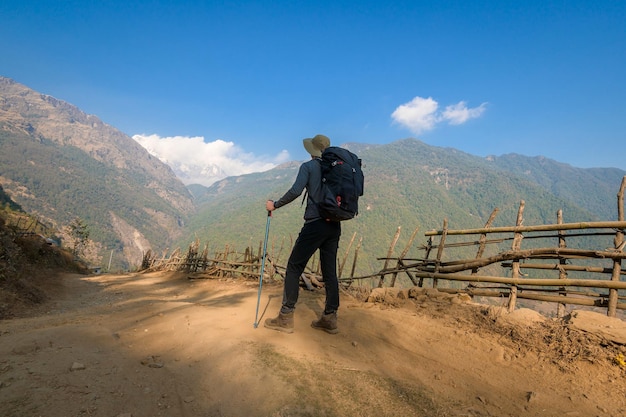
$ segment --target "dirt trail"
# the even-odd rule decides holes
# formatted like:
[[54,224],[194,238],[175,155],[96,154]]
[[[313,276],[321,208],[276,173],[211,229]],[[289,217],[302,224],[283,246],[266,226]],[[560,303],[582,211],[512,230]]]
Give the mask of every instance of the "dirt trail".
[[[184,274],[153,273],[132,275],[64,276],[46,289],[52,299],[31,317],[0,321],[0,415],[8,417],[44,416],[49,417],[88,416],[117,417],[191,416],[214,417],[268,416],[272,417],[303,416],[621,416],[626,415],[626,371],[614,361],[622,346],[589,332],[544,333],[535,325],[498,325],[475,306],[454,302],[449,298],[408,301],[394,308],[382,303],[363,303],[344,294],[339,315],[340,334],[330,335],[310,328],[310,323],[322,309],[323,292],[302,291],[296,314],[295,333],[288,335],[263,328],[262,321],[279,310],[281,286],[263,285],[259,328],[253,327],[258,288],[256,282],[205,280],[188,280]],[[610,322],[612,332],[626,332],[623,322]]]

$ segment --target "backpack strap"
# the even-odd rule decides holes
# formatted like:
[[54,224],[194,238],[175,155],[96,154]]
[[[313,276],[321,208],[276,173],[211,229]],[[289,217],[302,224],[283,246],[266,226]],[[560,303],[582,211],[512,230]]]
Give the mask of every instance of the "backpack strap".
[[[305,189],[305,194],[304,192],[303,198],[301,202],[301,207],[303,206],[308,194],[308,189]],[[321,158],[315,158],[319,163],[321,169]],[[316,202],[313,199],[314,203]]]

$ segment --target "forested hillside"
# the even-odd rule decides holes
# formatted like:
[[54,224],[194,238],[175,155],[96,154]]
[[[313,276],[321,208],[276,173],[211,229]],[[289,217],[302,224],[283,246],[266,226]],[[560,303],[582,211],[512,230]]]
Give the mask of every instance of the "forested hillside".
[[616,220],[617,212],[617,198],[607,201],[606,197],[611,196],[615,197],[621,181],[626,172],[616,168],[597,168],[581,169],[543,157],[529,157],[517,154],[507,154],[497,157],[489,157],[495,166],[504,171],[509,172],[536,183],[555,196],[569,200],[595,214],[603,220]]
[[[525,200],[525,225],[555,223],[557,211],[562,208],[565,222],[601,220],[610,210],[593,211],[594,206],[616,207],[616,196],[621,180],[613,170],[607,170],[606,178],[596,175],[601,171],[594,171],[593,177],[602,184],[586,194],[579,186],[580,178],[588,175],[585,170],[572,168],[571,174],[552,178],[564,189],[572,188],[571,198],[550,193],[548,183],[540,184],[530,176],[517,174],[514,166],[508,171],[506,164],[494,164],[493,160],[473,156],[454,149],[435,147],[413,139],[407,139],[387,145],[346,144],[362,158],[366,177],[365,194],[360,201],[360,215],[355,219],[344,223],[340,255],[356,232],[357,240],[363,238],[359,261],[361,273],[379,270],[381,263],[375,258],[384,257],[398,227],[403,229],[397,248],[402,250],[414,229],[420,228],[414,248],[425,242],[423,231],[441,228],[444,218],[448,219],[450,228],[456,229],[483,226],[495,208],[500,209],[494,225],[514,225],[520,201]],[[188,238],[180,241],[181,246],[197,238],[213,247],[229,243],[242,250],[247,244],[256,247],[264,235],[265,221],[264,200],[279,198],[291,185],[296,176],[299,163],[290,163],[267,172],[226,179],[206,189],[198,186],[193,188],[198,206],[198,213],[189,221]],[[276,251],[283,245],[288,248],[296,237],[302,222],[301,199],[276,211],[271,221],[271,241]],[[424,254],[415,250],[407,256],[419,257]],[[547,160],[545,166],[550,170],[556,162]]]

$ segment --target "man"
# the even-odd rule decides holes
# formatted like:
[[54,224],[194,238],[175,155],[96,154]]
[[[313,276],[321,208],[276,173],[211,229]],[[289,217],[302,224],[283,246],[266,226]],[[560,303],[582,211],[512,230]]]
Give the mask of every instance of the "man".
[[266,210],[272,211],[289,203],[299,197],[306,187],[307,193],[307,203],[304,216],[305,222],[295,243],[288,261],[284,283],[282,307],[277,317],[266,320],[264,325],[268,328],[289,333],[294,331],[294,312],[299,293],[299,280],[309,260],[319,248],[320,254],[320,262],[326,294],[325,308],[320,318],[311,323],[312,327],[333,334],[337,333],[337,310],[339,306],[339,292],[336,268],[338,246],[341,233],[341,226],[339,222],[327,221],[320,217],[317,206],[316,201],[321,201],[321,165],[319,160],[323,150],[330,146],[330,139],[323,135],[316,135],[313,139],[303,139],[304,146],[311,156],[311,160],[306,162],[301,165],[295,181],[291,188],[277,201],[270,200],[266,202]]

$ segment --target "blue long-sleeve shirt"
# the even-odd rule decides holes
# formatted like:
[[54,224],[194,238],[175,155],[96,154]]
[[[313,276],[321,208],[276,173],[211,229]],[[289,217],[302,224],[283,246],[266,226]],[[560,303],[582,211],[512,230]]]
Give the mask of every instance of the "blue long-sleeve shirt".
[[300,196],[305,188],[307,189],[307,203],[304,215],[305,222],[313,221],[322,218],[319,214],[316,202],[322,200],[321,189],[321,165],[317,159],[311,159],[300,166],[297,177],[292,186],[280,199],[274,202],[274,207],[278,208],[288,204]]

